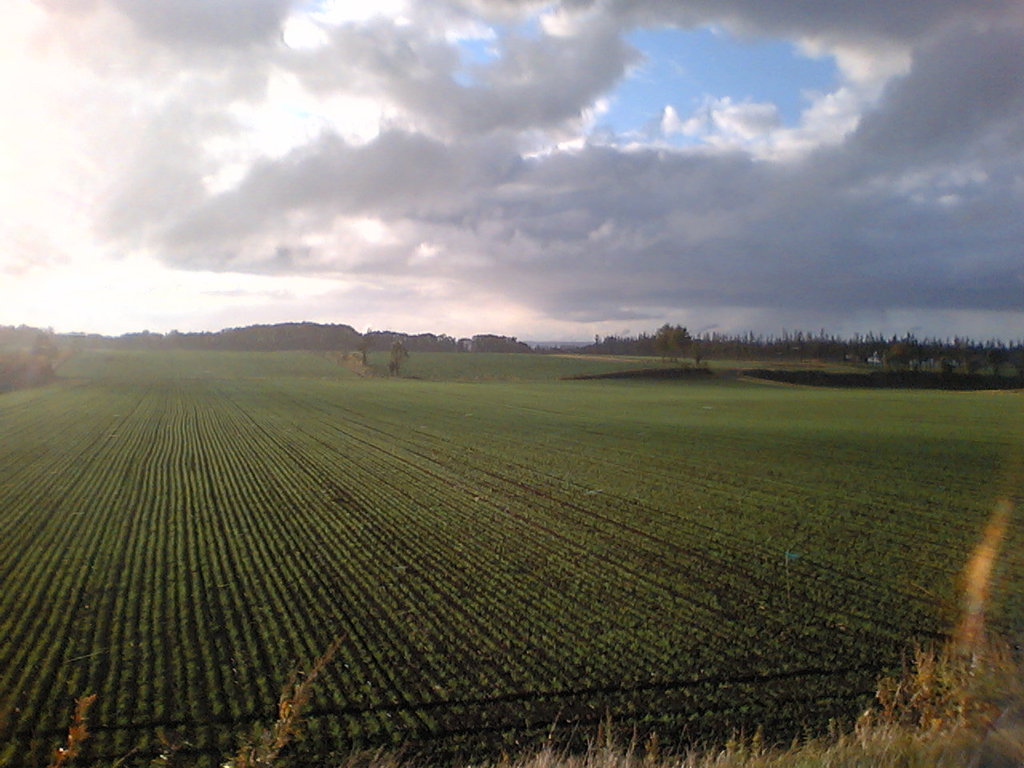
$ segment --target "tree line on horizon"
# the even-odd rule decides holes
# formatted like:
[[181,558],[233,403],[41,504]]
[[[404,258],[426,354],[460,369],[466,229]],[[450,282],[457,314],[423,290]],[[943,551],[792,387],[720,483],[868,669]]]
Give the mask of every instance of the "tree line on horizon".
[[[55,369],[64,354],[57,343],[53,334],[35,329],[27,329],[27,332],[0,326],[0,392],[41,385],[50,382],[55,376]],[[25,340],[25,344],[12,343],[12,336],[17,340]]]
[[479,334],[466,338],[457,338],[444,334],[410,334],[387,330],[370,330],[360,333],[347,324],[323,324],[310,322],[276,323],[222,329],[218,331],[184,332],[173,330],[165,334],[146,330],[114,336],[84,333],[55,333],[50,329],[40,329],[27,326],[0,326],[0,347],[27,349],[41,336],[45,336],[70,349],[119,349],[134,350],[181,349],[223,351],[280,351],[293,350],[316,351],[383,351],[389,349],[399,340],[408,352],[531,352],[531,347],[514,337],[491,334]]
[[575,353],[650,356],[673,358],[690,358],[697,364],[709,359],[749,361],[814,361],[877,364],[891,369],[961,371],[974,374],[986,369],[996,372],[1012,367],[1019,377],[1024,378],[1024,339],[1009,343],[994,339],[981,341],[959,336],[944,339],[920,338],[910,333],[905,335],[859,334],[846,338],[825,332],[784,331],[779,335],[763,335],[750,332],[739,334],[713,332],[691,335],[684,326],[666,324],[652,333],[595,337],[594,343],[572,349]]
[[592,344],[533,347],[511,335],[479,334],[464,338],[432,333],[410,334],[387,330],[369,330],[362,334],[348,325],[295,322],[227,328],[219,331],[157,333],[144,331],[114,336],[80,333],[60,333],[28,326],[0,326],[0,390],[24,385],[26,377],[34,383],[51,379],[58,349],[66,352],[81,349],[253,351],[355,351],[362,353],[392,350],[397,342],[406,352],[562,353],[648,356],[674,360],[688,360],[699,366],[705,360],[850,362],[881,365],[891,369],[976,373],[986,369],[1000,373],[1010,369],[1024,379],[1024,339],[1009,343],[994,339],[981,341],[959,336],[945,339],[875,334],[843,337],[825,332],[783,331],[780,335],[710,333],[691,334],[685,326],[666,323],[656,330],[635,335],[596,336]]

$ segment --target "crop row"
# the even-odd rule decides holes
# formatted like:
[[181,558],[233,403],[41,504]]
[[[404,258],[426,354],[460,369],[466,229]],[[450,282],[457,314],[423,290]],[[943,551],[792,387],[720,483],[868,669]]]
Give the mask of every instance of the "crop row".
[[[943,506],[934,510],[931,499],[906,492],[906,486],[883,477],[882,483],[865,484],[863,474],[838,471],[819,460],[815,465],[818,477],[795,480],[787,461],[772,462],[763,456],[739,461],[732,450],[727,463],[708,457],[702,449],[685,445],[680,464],[678,449],[667,458],[630,441],[606,441],[594,452],[585,440],[548,440],[541,451],[531,444],[531,429],[506,434],[494,428],[472,443],[456,430],[457,419],[447,418],[450,429],[407,429],[415,414],[399,411],[392,414],[373,413],[375,426],[387,428],[391,438],[402,432],[410,433],[404,442],[422,445],[422,453],[444,455],[447,446],[455,443],[460,457],[472,466],[489,463],[519,477],[530,477],[534,488],[554,487],[562,498],[593,494],[586,507],[611,506],[613,515],[643,518],[642,525],[683,536],[760,557],[767,567],[784,564],[783,552],[797,548],[834,589],[837,583],[845,587],[844,603],[859,596],[869,605],[917,603],[922,622],[935,608],[904,588],[894,589],[886,574],[893,571],[916,571],[932,581],[936,567],[951,576],[961,558],[953,554],[978,532],[978,516],[964,514],[959,496],[945,499]],[[614,491],[617,476],[623,476],[625,466],[645,482],[644,498],[656,497],[657,486],[669,488],[674,495],[674,504],[654,504],[637,499],[637,495]],[[567,458],[601,476],[601,486],[573,483],[561,463]],[[809,524],[828,528],[829,536],[820,535]],[[983,504],[988,495],[980,493],[970,506]],[[857,493],[851,492],[849,478],[857,478]],[[835,475],[821,478],[824,469]],[[702,466],[694,472],[693,461]],[[960,531],[949,523],[960,523]]]
[[[908,499],[881,491],[879,498],[900,510],[896,520],[849,494],[849,482],[813,485],[814,469],[780,470],[728,429],[714,434],[712,444],[653,444],[559,409],[496,408],[467,417],[466,404],[379,385],[179,377],[127,386],[115,379],[53,389],[1,412],[6,438],[0,449],[0,692],[0,737],[17,746],[0,758],[38,764],[58,738],[72,696],[95,691],[93,760],[151,749],[158,729],[177,730],[202,755],[224,754],[239,732],[273,715],[279,683],[341,636],[344,642],[315,691],[308,743],[325,747],[405,742],[466,744],[487,734],[541,732],[553,722],[591,724],[608,712],[636,723],[669,721],[712,730],[727,723],[796,724],[810,701],[833,700],[838,711],[864,695],[884,661],[895,659],[909,634],[933,629],[932,606],[917,599],[893,573],[912,574],[939,561],[944,543],[971,530],[970,519],[921,532],[916,548],[906,543],[923,516]],[[792,538],[762,539],[779,525],[781,503],[808,544],[798,559],[786,559]],[[804,443],[790,437],[782,453],[809,462]],[[814,510],[800,517],[792,502],[813,497]],[[829,519],[847,554],[821,533]]]
[[[770,588],[787,577],[783,550],[738,544],[691,514],[688,518],[610,493],[585,494],[578,488],[563,489],[541,470],[512,458],[477,451],[468,455],[463,447],[457,463],[459,478],[437,477],[446,487],[460,481],[501,500],[514,500],[529,508],[528,521],[536,526],[543,519],[551,525],[566,527],[586,552],[616,551],[623,540],[631,541],[630,552],[647,571],[637,578],[667,578],[670,584],[699,585],[705,593],[714,594],[724,578],[746,584],[754,589],[728,589],[723,598],[740,599],[749,593],[756,593],[758,603],[776,601],[772,609],[784,614],[783,594]],[[884,585],[850,579],[842,603],[846,606],[875,607],[893,602],[905,607],[907,595],[886,590]],[[439,440],[416,447],[425,440],[418,434],[403,443],[404,466],[421,470],[425,464],[440,472],[453,464],[438,447]],[[813,565],[810,574],[801,569],[798,599],[803,606],[815,603],[805,589],[815,577],[828,582],[830,593],[826,598],[834,601],[837,577],[844,573],[827,562]],[[342,420],[336,415],[328,423],[342,423],[351,435],[359,415],[348,412]],[[393,434],[375,436],[384,445],[401,443]],[[743,615],[752,607],[748,604],[738,605],[733,612]]]

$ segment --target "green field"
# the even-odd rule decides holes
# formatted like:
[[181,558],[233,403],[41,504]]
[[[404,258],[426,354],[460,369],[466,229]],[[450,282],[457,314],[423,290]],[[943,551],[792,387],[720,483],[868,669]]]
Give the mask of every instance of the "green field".
[[[627,369],[639,369],[663,365],[660,360],[643,357],[586,356],[566,354],[431,353],[427,354],[413,354],[402,367],[402,377],[442,381],[549,381],[572,375],[605,373]],[[373,352],[368,357],[368,363],[377,375],[386,375],[389,352]]]
[[[614,362],[532,356],[412,355],[405,379],[361,378],[321,357],[299,353],[94,353],[64,362],[57,384],[0,395],[0,764],[42,766],[61,736],[75,696],[98,693],[84,762],[111,762],[135,750],[131,765],[158,751],[158,733],[178,735],[186,759],[216,763],[253,724],[271,719],[286,674],[343,636],[340,653],[318,684],[304,748],[314,753],[410,743],[445,754],[527,742],[559,726],[588,735],[602,718],[687,739],[713,739],[741,727],[789,737],[861,709],[881,670],[896,665],[911,641],[943,633],[954,618],[957,575],[1000,493],[1012,493],[1024,438],[1024,394],[822,390],[726,379],[703,382],[557,381]],[[1024,540],[1015,522],[996,573],[994,620],[1007,633],[1024,628]]]

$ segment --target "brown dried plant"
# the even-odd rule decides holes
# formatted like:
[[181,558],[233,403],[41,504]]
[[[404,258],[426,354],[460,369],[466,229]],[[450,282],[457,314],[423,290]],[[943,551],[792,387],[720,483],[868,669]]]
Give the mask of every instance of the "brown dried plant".
[[877,694],[878,708],[865,716],[875,725],[911,727],[921,733],[974,733],[978,739],[977,756],[997,750],[1003,759],[1017,760],[1024,765],[1024,740],[1021,736],[1024,720],[1024,674],[1009,645],[989,632],[986,625],[986,611],[989,603],[993,570],[1014,506],[1007,498],[998,502],[981,541],[975,549],[964,571],[962,615],[950,641],[941,647],[917,647],[911,662],[900,676],[880,680]]
[[257,728],[248,741],[242,744],[236,754],[225,763],[225,768],[262,768],[273,765],[284,748],[302,736],[303,711],[311,699],[313,684],[338,651],[343,639],[338,637],[304,673],[293,669],[279,696],[277,718],[269,728]]
[[71,764],[81,751],[81,746],[89,735],[87,727],[87,715],[89,709],[96,699],[96,694],[92,694],[77,699],[69,728],[65,745],[56,749],[48,768],[61,768]]
[[175,733],[159,728],[157,730],[157,737],[161,747],[156,757],[150,761],[149,768],[170,768],[175,765],[178,752],[188,743],[182,741]]

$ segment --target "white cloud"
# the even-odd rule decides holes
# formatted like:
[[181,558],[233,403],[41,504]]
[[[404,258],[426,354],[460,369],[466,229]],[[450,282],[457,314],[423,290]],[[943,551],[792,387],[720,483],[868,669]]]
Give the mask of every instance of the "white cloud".
[[833,56],[842,75],[848,82],[867,94],[877,96],[880,90],[891,78],[906,74],[912,64],[912,48],[909,44],[872,42],[868,44],[857,45],[846,42],[835,43],[820,39],[804,38],[797,42],[798,48],[811,57]]
[[286,47],[299,50],[308,49],[315,49],[326,45],[329,41],[329,36],[323,23],[319,23],[308,14],[294,14],[286,19],[282,27],[281,34],[282,41]]
[[540,25],[545,34],[558,38],[568,38],[579,34],[587,28],[589,22],[599,17],[599,11],[595,9],[580,12],[580,8],[557,6],[541,14],[539,18]]
[[766,138],[780,123],[778,109],[775,104],[747,102],[736,103],[729,97],[723,97],[709,108],[710,119],[715,128],[727,137],[747,142]]
[[95,181],[101,159],[111,150],[108,145],[126,133],[115,123],[122,105],[117,95],[100,91],[87,71],[81,71],[48,34],[47,17],[33,4],[19,2],[4,11],[0,32],[0,91],[5,101],[0,133],[3,151],[0,155],[0,237],[6,245],[0,252],[0,271],[10,274],[30,272],[65,260],[68,254],[80,249],[88,242],[97,193]]
[[498,36],[494,28],[478,20],[469,19],[463,22],[451,25],[445,31],[444,38],[449,43],[457,43],[469,41],[496,41]]
[[352,220],[350,224],[353,230],[361,236],[366,242],[377,245],[394,243],[395,239],[389,232],[388,225],[380,219],[365,217]]
[[155,331],[208,329],[212,318],[227,318],[241,311],[251,310],[254,303],[283,300],[309,304],[340,286],[301,276],[294,277],[224,274],[211,272],[174,270],[144,256],[113,260],[96,258],[95,254],[81,254],[64,263],[22,277],[18,282],[0,281],[0,304],[3,308],[3,321],[54,327],[60,331],[89,330],[108,333],[122,333],[147,328]]
[[722,150],[732,151],[740,149],[765,157],[772,148],[775,136],[782,125],[777,105],[764,102],[734,101],[730,96],[716,98],[708,97],[701,106],[685,119],[681,118],[676,109],[671,105],[664,106],[659,126],[665,136],[676,134],[691,138]]
[[661,119],[659,123],[661,131],[666,134],[676,133],[681,132],[682,126],[682,121],[674,107],[670,105],[666,105],[663,109]]
[[385,18],[403,20],[409,12],[410,4],[407,0],[376,0],[370,3],[363,0],[320,0],[317,9],[310,15],[321,23],[333,26],[356,23],[364,23],[377,18]]

